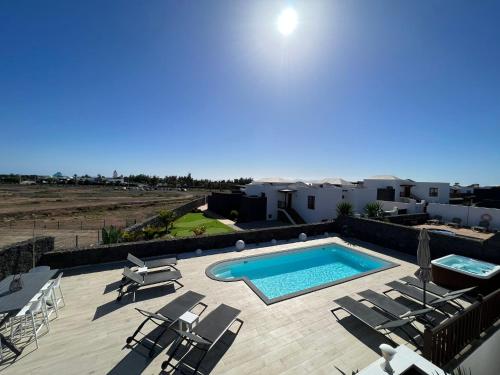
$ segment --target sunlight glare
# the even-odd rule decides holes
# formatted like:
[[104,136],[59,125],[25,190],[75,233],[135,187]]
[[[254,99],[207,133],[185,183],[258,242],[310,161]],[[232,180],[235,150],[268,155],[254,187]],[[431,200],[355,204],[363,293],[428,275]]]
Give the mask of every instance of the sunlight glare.
[[283,10],[279,15],[277,21],[277,29],[283,36],[287,36],[293,33],[296,28],[298,24],[298,15],[295,9],[289,7]]

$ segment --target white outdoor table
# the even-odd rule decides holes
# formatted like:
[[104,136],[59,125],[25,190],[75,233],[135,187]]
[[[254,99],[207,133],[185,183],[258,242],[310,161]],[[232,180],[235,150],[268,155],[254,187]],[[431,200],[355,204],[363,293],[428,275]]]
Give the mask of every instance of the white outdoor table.
[[[189,311],[188,311],[181,315],[178,320],[179,322],[179,329],[185,331],[190,332],[198,322],[199,320],[199,316]],[[186,329],[183,328],[184,324],[186,327]]]
[[[397,352],[390,362],[393,371],[392,375],[399,375],[410,368],[413,365],[417,366],[423,372],[430,375],[447,375],[447,373],[410,349],[404,345],[400,345],[396,349]],[[358,375],[387,375],[389,374],[382,369],[381,364],[385,362],[385,361],[382,357],[359,372]]]
[[[0,281],[0,314],[4,313],[4,317],[0,320],[0,327],[4,325],[10,317],[16,315],[23,307],[29,303],[32,299],[42,288],[42,287],[58,273],[57,269],[45,271],[21,274],[22,281],[23,285],[22,289],[12,292],[9,291],[10,283],[15,275],[11,275]],[[8,338],[0,334],[0,339],[4,345],[18,356],[21,352]]]

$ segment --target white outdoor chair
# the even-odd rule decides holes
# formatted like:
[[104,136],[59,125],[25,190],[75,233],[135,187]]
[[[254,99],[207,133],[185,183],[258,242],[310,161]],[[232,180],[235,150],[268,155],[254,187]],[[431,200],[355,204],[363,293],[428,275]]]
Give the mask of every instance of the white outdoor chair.
[[[63,275],[62,271],[56,279],[52,281],[51,290],[52,288],[53,300],[54,305],[55,303],[56,315],[59,308],[65,307],[65,302],[63,294],[61,287],[61,280]],[[57,295],[57,291],[59,292],[59,296]]]
[[34,302],[33,300],[20,311],[15,317],[11,318],[10,324],[11,326],[11,340],[14,340],[14,335],[18,329],[21,338],[27,335],[28,328],[31,330],[30,335],[34,336],[37,350],[38,348],[38,333],[44,325],[49,333],[50,328],[46,306],[46,297],[42,292],[36,295],[39,297]]

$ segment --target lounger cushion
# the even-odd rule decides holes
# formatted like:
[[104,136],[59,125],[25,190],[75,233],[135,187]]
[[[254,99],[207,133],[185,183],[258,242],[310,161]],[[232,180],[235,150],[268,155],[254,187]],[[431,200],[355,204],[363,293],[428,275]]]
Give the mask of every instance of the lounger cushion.
[[199,323],[193,330],[194,333],[212,343],[218,340],[219,338],[235,320],[241,311],[225,304],[222,304],[212,311],[202,320]]
[[365,305],[359,302],[348,296],[346,296],[333,301],[338,305],[355,317],[369,326],[375,329],[379,326],[391,320],[377,312]]
[[[423,291],[409,285],[403,284],[397,281],[393,281],[386,284],[388,286],[399,292],[416,300],[422,302],[423,300]],[[426,302],[431,304],[439,298],[426,292]]]
[[176,270],[168,270],[170,271],[165,271],[148,273],[144,275],[144,281],[142,285],[149,285],[163,282],[176,280],[181,278],[182,277],[180,272]]
[[157,313],[173,321],[177,320],[181,315],[190,310],[202,300],[205,296],[201,294],[191,291],[187,291],[187,292],[173,300],[157,311]]
[[167,258],[151,260],[147,260],[144,262],[146,267],[149,268],[156,268],[169,266],[178,264],[177,263],[177,259],[173,257],[171,258]]
[[128,267],[124,267],[123,275],[129,279],[130,280],[138,284],[142,284],[143,282],[143,276],[136,273],[129,268]]
[[138,258],[133,255],[134,254],[128,253],[127,260],[131,262],[140,267],[143,267],[145,262]]
[[[426,283],[426,290],[434,294],[441,296],[443,296],[450,292],[451,290],[444,288],[432,283]],[[419,280],[416,278],[409,276],[407,276],[400,279],[410,285],[415,286],[421,289],[423,289],[423,283]]]
[[401,316],[407,314],[410,310],[409,308],[403,305],[384,295],[375,292],[371,290],[366,290],[358,293],[358,294],[376,306],[397,316]]

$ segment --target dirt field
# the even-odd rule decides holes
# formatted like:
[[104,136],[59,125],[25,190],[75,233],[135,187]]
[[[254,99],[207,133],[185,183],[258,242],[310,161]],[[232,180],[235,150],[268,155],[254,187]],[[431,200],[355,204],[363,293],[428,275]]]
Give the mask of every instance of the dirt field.
[[78,239],[79,247],[98,243],[98,230],[104,226],[114,225],[120,227],[125,227],[155,214],[162,208],[173,208],[193,199],[197,195],[206,194],[206,192],[152,191],[145,191],[99,186],[46,186],[0,185],[0,246],[27,239],[32,237],[34,227],[36,235],[50,235],[56,237],[56,248],[73,247]]

